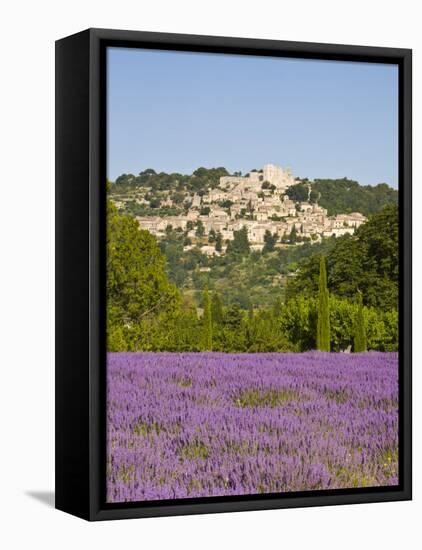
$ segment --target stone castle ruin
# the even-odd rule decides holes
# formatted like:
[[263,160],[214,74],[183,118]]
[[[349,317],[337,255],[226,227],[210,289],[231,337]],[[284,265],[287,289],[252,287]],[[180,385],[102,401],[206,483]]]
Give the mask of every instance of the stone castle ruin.
[[261,171],[254,170],[245,176],[227,176],[221,177],[219,187],[228,191],[238,186],[243,187],[249,187],[252,192],[260,192],[263,182],[267,182],[271,185],[274,185],[278,192],[284,192],[287,188],[295,183],[295,181],[291,173],[290,169],[283,169],[282,167],[272,164],[266,164]]

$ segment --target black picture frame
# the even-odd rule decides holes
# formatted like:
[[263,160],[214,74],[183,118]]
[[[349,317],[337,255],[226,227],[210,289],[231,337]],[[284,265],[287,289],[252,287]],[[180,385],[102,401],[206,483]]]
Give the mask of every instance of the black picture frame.
[[[411,189],[412,167],[412,52],[408,49],[341,45],[98,29],[89,29],[56,42],[56,508],[88,520],[101,520],[345,504],[409,500],[412,494],[411,307]],[[107,504],[105,500],[105,376],[106,357],[105,336],[105,220],[106,136],[105,113],[106,74],[105,51],[109,46],[265,56],[397,64],[399,71],[399,183],[400,265],[399,320],[400,324],[399,385],[399,485],[394,487],[331,490],[285,494],[191,499],[137,503]]]

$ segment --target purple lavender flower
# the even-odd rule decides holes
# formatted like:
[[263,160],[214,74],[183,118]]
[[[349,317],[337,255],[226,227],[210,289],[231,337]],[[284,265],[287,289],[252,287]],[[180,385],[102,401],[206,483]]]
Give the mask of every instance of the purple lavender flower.
[[335,354],[311,352],[300,354],[264,353],[260,354],[190,353],[108,353],[107,426],[107,501],[114,502],[200,497],[391,485],[398,485],[398,353]]

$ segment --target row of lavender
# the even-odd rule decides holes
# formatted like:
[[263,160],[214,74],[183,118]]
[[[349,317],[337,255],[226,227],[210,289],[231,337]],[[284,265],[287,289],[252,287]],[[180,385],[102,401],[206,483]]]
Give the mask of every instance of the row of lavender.
[[137,353],[108,353],[108,423],[107,498],[109,502],[134,501],[372,486],[398,484],[398,355],[394,353],[334,354],[312,352],[303,354]]

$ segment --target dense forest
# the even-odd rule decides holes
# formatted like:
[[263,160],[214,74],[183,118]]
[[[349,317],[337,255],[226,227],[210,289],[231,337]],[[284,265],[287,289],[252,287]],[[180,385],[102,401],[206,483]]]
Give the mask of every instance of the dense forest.
[[108,349],[112,351],[198,351],[211,350],[232,352],[303,351],[316,348],[334,351],[396,350],[398,346],[398,210],[396,205],[387,206],[374,215],[351,236],[323,240],[320,244],[306,244],[275,250],[269,245],[261,252],[251,252],[244,234],[239,234],[224,257],[208,259],[196,249],[183,254],[183,233],[169,229],[165,239],[159,244],[149,232],[140,229],[136,219],[118,212],[112,202],[108,201],[107,245]]

